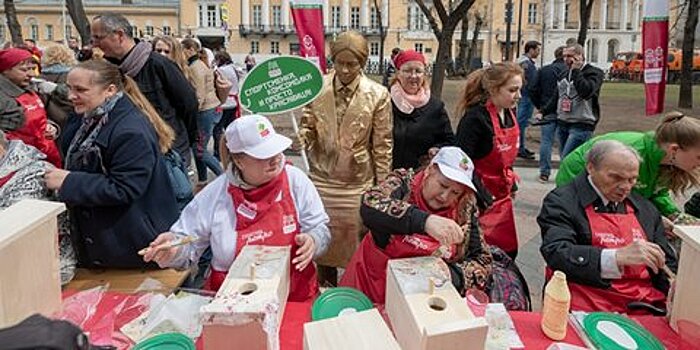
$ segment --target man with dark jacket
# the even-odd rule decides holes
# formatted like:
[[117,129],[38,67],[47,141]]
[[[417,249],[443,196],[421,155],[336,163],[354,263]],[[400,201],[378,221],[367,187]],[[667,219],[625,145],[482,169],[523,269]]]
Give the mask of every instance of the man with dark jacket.
[[198,101],[194,90],[184,75],[174,63],[167,58],[153,52],[150,44],[144,41],[138,42],[132,37],[131,27],[127,19],[122,15],[111,13],[105,13],[94,18],[91,24],[92,41],[94,46],[99,47],[104,53],[104,57],[109,61],[119,66],[122,73],[133,78],[141,91],[158,112],[161,117],[172,127],[176,134],[173,148],[190,164],[190,144],[195,144],[197,135],[196,118],[198,110]]
[[564,49],[563,56],[568,69],[561,73],[558,79],[557,88],[552,98],[548,100],[544,109],[548,111],[557,110],[557,116],[562,159],[570,152],[590,138],[600,118],[600,108],[598,99],[604,76],[603,71],[585,62],[583,47],[578,44],[573,44]]
[[546,196],[537,220],[541,229],[542,243],[540,250],[547,264],[548,274],[556,270],[564,272],[569,283],[572,310],[624,312],[640,307],[663,313],[669,283],[662,269],[666,264],[673,271],[677,266],[677,258],[666,238],[660,214],[650,201],[632,192],[639,172],[639,156],[635,150],[617,141],[605,140],[596,143],[588,154],[587,173],[582,174],[569,184],[555,189]]
[[555,59],[551,64],[545,66],[540,69],[530,91],[530,99],[539,112],[536,116],[533,125],[539,125],[541,128],[541,136],[539,164],[540,174],[539,181],[545,184],[548,180],[551,172],[551,154],[557,127],[557,113],[556,109],[546,110],[544,107],[545,102],[549,101],[555,93],[557,89],[557,83],[559,75],[568,69],[563,58],[563,53],[564,47],[560,46],[554,51]]
[[523,55],[516,62],[522,67],[524,74],[524,83],[521,89],[521,98],[518,104],[517,113],[517,120],[520,130],[519,148],[517,156],[521,158],[530,159],[534,159],[534,153],[526,148],[526,130],[533,113],[533,104],[530,97],[530,91],[536,79],[537,73],[537,69],[535,59],[540,55],[541,45],[538,41],[528,41],[525,45]]

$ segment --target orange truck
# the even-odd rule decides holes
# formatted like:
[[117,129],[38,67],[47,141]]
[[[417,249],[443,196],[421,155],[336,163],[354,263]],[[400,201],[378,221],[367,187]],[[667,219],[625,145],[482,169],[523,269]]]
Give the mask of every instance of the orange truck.
[[[641,52],[636,52],[631,51],[627,52],[618,52],[610,67],[610,78],[623,80],[642,81],[644,74],[644,57]],[[683,50],[671,47],[668,51],[668,83],[675,83],[680,82],[681,72],[681,64],[683,56]],[[700,50],[695,50],[693,57],[693,83],[700,83]]]

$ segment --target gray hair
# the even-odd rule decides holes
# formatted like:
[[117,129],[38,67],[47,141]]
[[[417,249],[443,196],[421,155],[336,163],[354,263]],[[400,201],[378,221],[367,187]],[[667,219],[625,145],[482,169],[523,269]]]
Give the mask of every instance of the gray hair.
[[587,155],[587,163],[591,164],[594,168],[599,169],[599,167],[608,156],[614,153],[627,153],[628,156],[634,158],[639,164],[643,160],[635,149],[616,140],[602,140],[595,143]]
[[104,26],[107,31],[113,33],[121,29],[128,37],[133,38],[132,27],[127,18],[120,14],[109,12],[93,17],[93,21],[99,20]]

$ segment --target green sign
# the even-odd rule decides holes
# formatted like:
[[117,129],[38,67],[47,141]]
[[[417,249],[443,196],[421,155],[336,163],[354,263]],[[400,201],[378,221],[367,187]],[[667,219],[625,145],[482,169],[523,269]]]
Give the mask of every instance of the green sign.
[[239,96],[241,104],[244,109],[253,113],[267,115],[283,113],[303,106],[314,100],[320,93],[323,83],[322,74],[316,65],[307,59],[295,56],[279,56],[267,60],[259,64],[248,73],[240,88]]

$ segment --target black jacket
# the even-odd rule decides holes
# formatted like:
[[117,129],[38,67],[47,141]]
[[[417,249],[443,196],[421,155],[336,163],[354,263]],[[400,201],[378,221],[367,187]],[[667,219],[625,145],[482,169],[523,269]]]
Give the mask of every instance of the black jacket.
[[[542,240],[541,252],[548,266],[554,270],[560,270],[566,274],[569,281],[601,288],[608,288],[611,281],[601,277],[600,259],[602,248],[591,246],[592,241],[589,223],[585,212],[585,208],[597,201],[602,201],[588,181],[587,174],[583,173],[576,178],[572,183],[555,189],[546,196],[543,202],[542,208],[537,220],[541,230]],[[677,258],[666,238],[660,214],[651,202],[633,192],[627,199],[634,209],[637,218],[649,242],[657,243],[666,254],[666,264],[675,272],[677,268]],[[663,273],[655,275],[649,270],[655,287],[665,293],[668,288],[668,281]]]
[[394,141],[392,158],[393,157],[392,169],[409,168],[417,169],[421,164],[421,158],[427,159],[428,150],[433,147],[440,147],[454,144],[454,134],[443,102],[431,97],[429,101],[425,106],[416,109],[410,114],[405,114],[398,109],[392,99],[393,123],[393,137]]
[[[468,108],[457,126],[456,143],[472,160],[477,160],[485,157],[490,153],[493,148],[493,142],[494,130],[490,115],[484,104],[478,104]],[[503,123],[500,123],[500,127],[505,129],[515,127],[516,124],[512,116],[516,113],[512,109],[512,114],[507,112]]]
[[[160,233],[168,230],[178,216],[178,209],[163,157],[160,153],[157,136],[153,127],[126,95],[115,106],[109,114],[109,120],[102,128],[95,142],[99,146],[100,157],[82,164],[80,168],[71,168],[59,192],[60,200],[68,205],[74,226],[72,237],[77,249],[80,265],[92,267],[142,267],[146,265],[137,252],[148,245]],[[66,152],[82,120],[73,114],[66,127],[66,141],[63,145]]]
[[558,78],[562,72],[567,70],[567,66],[563,59],[557,59],[550,64],[545,66],[540,69],[534,82],[530,90],[530,97],[534,105],[545,117],[554,114],[556,120],[556,108],[552,110],[543,109],[543,105],[547,103],[557,91],[557,86]]
[[[161,117],[172,127],[177,135],[172,147],[181,154],[184,159],[189,159],[190,145],[195,143],[197,135],[196,117],[198,112],[198,102],[194,89],[177,66],[167,58],[152,51],[144,66],[134,78],[141,91],[155,108]],[[119,64],[122,62],[113,58],[107,58],[111,63]]]

